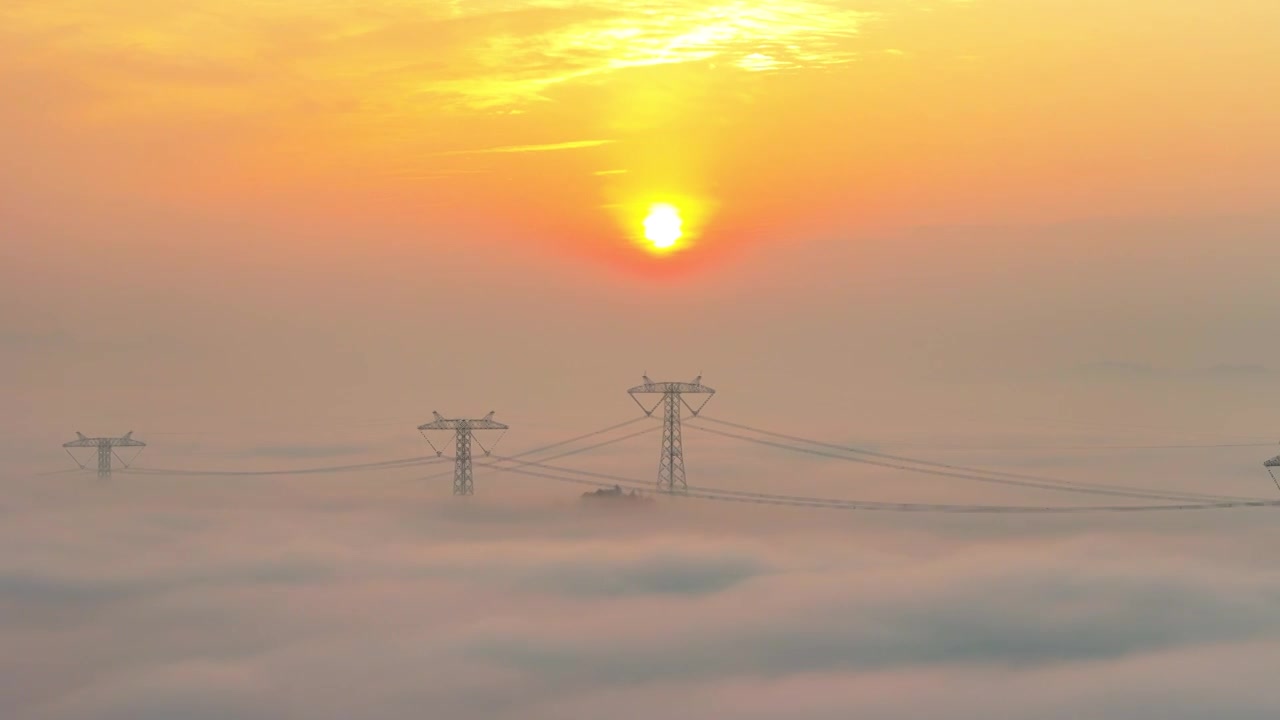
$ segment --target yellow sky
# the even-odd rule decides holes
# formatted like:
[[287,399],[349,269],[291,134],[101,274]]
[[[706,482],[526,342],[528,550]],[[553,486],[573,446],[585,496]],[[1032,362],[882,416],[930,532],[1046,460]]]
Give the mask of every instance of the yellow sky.
[[753,240],[791,240],[881,226],[958,222],[1050,221],[1085,216],[1247,212],[1275,201],[1280,150],[1280,56],[1273,41],[1280,5],[1266,0],[1082,0],[724,0],[720,1],[296,0],[9,0],[0,11],[0,77],[18,99],[0,121],[3,145],[39,172],[57,172],[91,189],[190,205],[267,202],[300,212],[316,212],[317,198],[342,198],[359,212],[447,216],[460,223],[519,230],[569,252],[607,257],[628,253],[647,203],[676,201],[703,249]]

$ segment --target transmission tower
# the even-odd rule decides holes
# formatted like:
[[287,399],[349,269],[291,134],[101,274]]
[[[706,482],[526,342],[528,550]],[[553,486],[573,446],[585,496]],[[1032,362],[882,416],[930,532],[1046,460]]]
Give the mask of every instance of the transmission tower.
[[[448,419],[433,411],[434,421],[418,427],[439,457],[443,453],[431,442],[425,431],[430,430],[455,430],[455,461],[453,495],[474,495],[471,445],[474,430],[507,430],[509,426],[492,420],[494,410],[481,419]],[[486,455],[490,454],[493,448],[486,448],[477,440]],[[501,435],[494,443],[494,447],[501,439]]]
[[[689,409],[693,416],[697,416],[714,395],[715,390],[702,384],[700,375],[691,382],[655,382],[644,374],[644,383],[627,391],[648,417],[661,405],[664,409],[664,419],[662,443],[657,482],[657,491],[670,493],[688,491],[682,450],[681,411],[682,406]],[[646,407],[637,396],[656,393],[662,396],[652,407]],[[707,396],[696,409],[683,396],[691,394],[699,394]]]
[[[77,440],[66,443],[63,446],[75,462],[84,470],[85,466],[71,453],[70,448],[78,448],[91,447],[97,449],[97,474],[99,478],[110,479],[112,472],[112,458],[115,454],[115,447],[145,447],[145,443],[132,438],[132,430],[121,437],[115,438],[89,438],[77,432]],[[121,460],[122,464],[128,465]]]

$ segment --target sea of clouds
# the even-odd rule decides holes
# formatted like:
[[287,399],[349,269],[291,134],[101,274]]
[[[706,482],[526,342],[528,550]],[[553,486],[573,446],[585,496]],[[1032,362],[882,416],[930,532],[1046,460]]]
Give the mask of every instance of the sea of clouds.
[[579,502],[572,488],[529,495],[497,492],[492,482],[469,500],[449,497],[445,486],[355,476],[280,480],[125,477],[103,483],[86,474],[8,480],[0,515],[0,716],[21,720],[521,718],[1160,718],[1270,718],[1280,710],[1271,675],[1280,653],[1280,572],[1273,556],[1279,534],[1270,509],[1139,516],[1005,517],[880,516],[836,511],[746,507],[668,500],[629,510]]

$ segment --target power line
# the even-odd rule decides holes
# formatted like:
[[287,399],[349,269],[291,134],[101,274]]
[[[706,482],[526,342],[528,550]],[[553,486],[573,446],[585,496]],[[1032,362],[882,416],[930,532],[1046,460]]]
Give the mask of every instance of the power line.
[[[243,471],[221,470],[204,470],[136,467],[125,471],[132,474],[199,476],[261,476],[330,473],[353,471],[395,469],[433,465],[446,461],[456,461],[453,456],[420,456],[367,463],[279,470],[247,470]],[[571,438],[521,452],[511,457],[534,454],[592,437],[648,420],[648,418],[639,417]],[[609,443],[578,449],[565,455],[586,451]],[[649,432],[657,428],[650,428],[643,432]]]
[[953,505],[906,503],[880,503],[874,504],[863,502],[821,503],[748,497],[730,497],[719,495],[691,493],[687,497],[720,501],[839,510],[853,510],[895,512],[968,514],[1068,514],[1157,512],[1213,510],[1254,507],[1271,507],[1280,506],[1280,501],[1226,501],[1215,503],[1189,503],[1177,505],[1091,506],[1060,507],[1048,506],[1005,506]]
[[[1007,473],[988,472],[980,470],[865,451],[749,428],[753,432],[790,438],[820,446],[839,449],[847,453],[856,453],[920,464],[924,467],[918,467],[833,453],[813,448],[807,448],[708,428],[691,423],[690,426],[700,431],[757,444],[797,452],[909,472],[976,481],[985,483],[1071,493],[1125,497],[1148,500],[1157,499],[1176,501],[1251,501],[1257,498],[1205,495],[1197,493],[1163,492],[1120,486],[1109,486],[1091,483],[1079,483]],[[738,424],[718,420],[714,422],[734,426]]]
[[[497,472],[503,472],[503,467],[498,466],[498,462],[511,461],[529,463],[530,461],[516,460],[518,458],[570,443],[579,440],[595,436],[649,419],[643,417],[613,426],[581,435],[574,438],[533,449],[524,451],[511,456],[497,457],[494,462],[489,462],[482,466],[488,469],[493,469]],[[543,461],[551,460],[574,455],[614,444],[658,430],[658,425],[637,432],[560,453],[544,458]],[[446,473],[437,473],[414,479],[419,481],[433,479],[441,476]]]
[[[691,424],[697,430],[733,439],[790,451],[910,472],[1035,489],[1151,500],[1165,500],[1174,504],[1143,505],[1060,506],[893,503],[743,491],[711,487],[687,487],[680,481],[680,496],[715,501],[829,509],[905,512],[970,513],[1023,513],[1056,514],[1091,512],[1132,512],[1194,510],[1277,506],[1280,501],[1187,492],[1169,492],[1098,483],[1078,482],[946,464],[834,444],[711,418],[702,418],[710,422],[789,442],[782,442]],[[647,483],[629,477],[552,465],[548,461],[580,454],[665,428],[669,423],[559,452],[539,460],[521,459],[645,422],[647,417],[640,417],[508,456],[497,456],[483,467],[498,471],[601,487],[616,486],[645,491]],[[388,470],[431,465],[456,459],[452,457],[426,456],[355,464],[276,470],[244,471],[137,468],[126,471],[135,474],[198,476],[262,476]],[[666,489],[675,491],[675,483],[669,482]],[[95,440],[83,439],[67,445]]]
[[1011,448],[1009,449],[1047,450],[1153,450],[1196,449],[1245,448],[1265,447],[1274,446],[1275,442],[1260,442],[1254,443],[1182,444],[1147,445],[1079,445],[1057,446],[1033,446],[1025,448]]
[[[658,425],[643,430],[583,447],[549,456],[541,461],[519,460],[518,456],[495,456],[494,461],[482,466],[495,472],[505,472],[524,465],[544,467],[546,461],[574,455],[614,444],[659,430]],[[512,466],[504,466],[499,464],[503,462],[513,462],[518,464]],[[587,471],[575,471],[586,474],[592,474]]]
[[1259,498],[1211,495],[1187,492],[1166,492],[1116,485],[1112,486],[1095,483],[1073,483],[1069,481],[1048,479],[1021,479],[1013,474],[954,471],[929,467],[917,467],[869,459],[850,457],[811,448],[800,447],[691,425],[702,431],[766,446],[797,452],[914,473],[969,480],[984,483],[1068,493],[1178,502],[1254,501]]
[[[1064,425],[1112,431],[1129,432],[1157,432],[1170,435],[1188,436],[1194,434],[1204,437],[1233,438],[1253,437],[1261,440],[1266,437],[1253,435],[1247,436],[1204,430],[1190,430],[1183,428],[1177,428],[1136,425],[1119,425],[1079,419],[1031,417],[1022,417],[1022,421]],[[1181,447],[1174,444],[1167,447]]]
[[401,426],[416,422],[417,418],[406,416],[399,418],[381,418],[358,421],[347,421],[300,423],[245,424],[240,422],[237,430],[195,430],[179,431],[147,430],[146,435],[167,436],[218,436],[242,432],[246,428],[260,431],[278,429],[296,430],[300,428],[313,430],[336,429],[354,429],[393,426]]
[[1147,489],[1067,480],[1031,475],[991,470],[931,461],[879,452],[815,440],[808,438],[785,434],[713,418],[703,418],[707,421],[756,433],[838,450],[844,452],[977,475],[1008,478],[1038,483],[1046,483],[1078,487],[1093,487],[1101,490],[1139,493],[1156,497],[1174,497],[1190,499],[1216,500],[1227,499],[1247,499],[1243,498],[1187,492],[1164,493]]
[[134,474],[201,476],[260,476],[329,473],[363,470],[386,470],[429,465],[447,461],[453,461],[451,457],[424,456],[377,462],[346,465],[278,470],[246,471],[197,470],[149,468],[136,468],[126,471]]
[[[575,474],[599,479],[612,481],[616,483],[643,483],[639,479],[632,478],[594,471],[550,465],[543,461],[516,460],[517,465],[511,466],[498,466],[496,462],[486,466],[494,469],[498,472],[508,471],[523,467],[536,467],[552,471]],[[638,433],[624,438],[620,438],[611,442],[616,442],[643,434]],[[509,458],[495,458],[498,462],[512,460]],[[652,432],[658,428],[653,428],[644,432]],[[552,457],[545,460],[556,459]]]
[[958,444],[912,442],[889,442],[876,444],[892,447],[923,447],[970,451],[992,451],[1013,452],[1036,451],[1094,451],[1117,450],[1158,450],[1241,448],[1267,447],[1274,446],[1275,442],[1237,443],[1142,445],[1103,445],[1099,444],[1051,445],[1021,445],[985,446]]
[[520,452],[510,457],[517,458],[535,454],[551,449],[596,436],[608,433],[649,419],[648,417],[637,417],[626,421],[564,440]]
[[87,470],[85,466],[81,465],[80,467],[60,470],[39,472],[30,474],[31,477],[41,477],[80,472]]
[[[1035,508],[1037,512],[1067,512],[1079,509],[1116,511],[1120,509],[1141,508],[1161,509],[1176,508],[1192,505],[1210,508],[1222,507],[1224,503],[1271,503],[1280,504],[1280,501],[1255,500],[1226,501],[1177,505],[1139,506],[1081,506],[1069,507],[935,504],[865,501],[813,496],[789,495],[734,490],[721,488],[689,486],[688,490],[704,499],[747,500],[761,501],[767,504],[792,504],[806,507],[849,506],[855,509],[906,509],[903,511],[920,511],[927,508],[939,508],[954,512],[968,511],[973,512],[1007,512],[1009,508]],[[607,481],[558,477],[563,480],[598,486],[615,485],[628,488],[643,489],[641,480],[622,476],[551,465],[539,462],[525,463],[553,473],[569,473]],[[685,493],[674,493],[681,496]]]
[[[550,473],[536,473],[528,469],[534,467],[557,473],[557,479],[600,487],[625,486],[631,489],[645,489],[641,480],[607,473],[550,465],[547,461],[578,454],[655,431],[651,428],[557,454],[539,461],[518,459],[520,455],[527,455],[549,447],[560,446],[581,438],[597,435],[632,423],[628,422],[513,456],[499,456],[484,466],[497,472],[516,472],[520,474],[550,477]],[[880,503],[817,497],[758,493],[707,487],[693,487],[689,490],[713,498],[748,500],[779,504],[856,506],[870,509],[905,508],[909,511],[919,511],[923,508],[964,508],[971,513],[976,508],[992,512],[1008,512],[1003,508],[1016,506],[973,506],[900,503]],[[946,476],[1072,492],[1115,495],[1140,499],[1164,499],[1195,506],[1220,507],[1227,502],[1231,508],[1239,505],[1230,503],[1265,503],[1269,501],[1250,498],[1215,498],[1207,502],[1187,503],[1185,497],[1155,493],[1135,493],[1087,490],[1011,480],[948,472]],[[939,471],[898,466],[846,457],[808,448],[800,448],[700,427],[704,431],[791,450],[824,456],[935,474],[944,474]],[[1070,508],[1042,508],[1036,512],[1060,512],[1075,511]],[[565,473],[596,479],[565,478]],[[1151,508],[1174,508],[1182,505],[1160,505]],[[1105,506],[1129,508],[1145,506]],[[499,463],[515,463],[506,467]]]
[[[670,493],[671,497],[727,502],[852,511],[982,514],[1060,514],[1187,511],[1280,506],[1280,500],[1227,501],[1208,503],[1187,503],[1172,505],[1043,506],[980,505],[906,503],[892,503],[797,496],[782,496],[763,493],[750,493],[689,487],[688,492]],[[644,489],[640,481],[631,479],[629,483],[616,482],[610,483],[571,477],[519,467],[513,467],[506,470],[519,474],[575,484],[602,487],[621,487],[640,490]]]

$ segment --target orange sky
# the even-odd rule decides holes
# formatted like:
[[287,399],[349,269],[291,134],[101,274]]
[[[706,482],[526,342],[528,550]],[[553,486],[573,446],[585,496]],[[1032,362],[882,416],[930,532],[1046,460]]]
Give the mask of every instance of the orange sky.
[[[882,428],[891,412],[905,428],[977,402],[998,419],[1072,410],[1093,415],[1186,413],[1182,427],[1198,427],[1208,413],[1245,431],[1271,407],[1247,384],[1198,389],[1195,402],[1158,384],[1127,395],[1078,387],[1074,367],[1148,366],[1172,383],[1275,363],[1274,269],[1280,261],[1280,55],[1274,48],[1280,5],[1270,0],[936,0],[655,2],[338,0],[11,0],[0,4],[0,154],[0,238],[10,249],[0,270],[0,380],[35,427],[59,437],[79,423],[131,428],[236,423],[265,412],[281,426],[318,416],[377,417],[506,409],[531,417],[554,405],[569,432],[644,371],[684,378],[702,370],[725,402],[759,402],[753,413],[809,417],[820,427]],[[636,244],[650,202],[677,204],[687,231],[677,252],[655,256]],[[951,383],[997,377],[1004,391]],[[815,397],[830,405],[811,417]]]
[[252,204],[288,214],[313,214],[318,207],[486,227],[570,255],[630,262],[645,203],[676,199],[690,226],[683,253],[893,226],[957,222],[1041,222],[1093,216],[1255,212],[1279,196],[1280,56],[1273,43],[1280,10],[1267,0],[1171,1],[946,0],[649,2],[368,0],[363,2],[204,0],[176,3],[135,0],[10,0],[0,12],[0,76],[19,99],[0,121],[0,139],[38,173],[51,168],[68,184],[188,207]]

